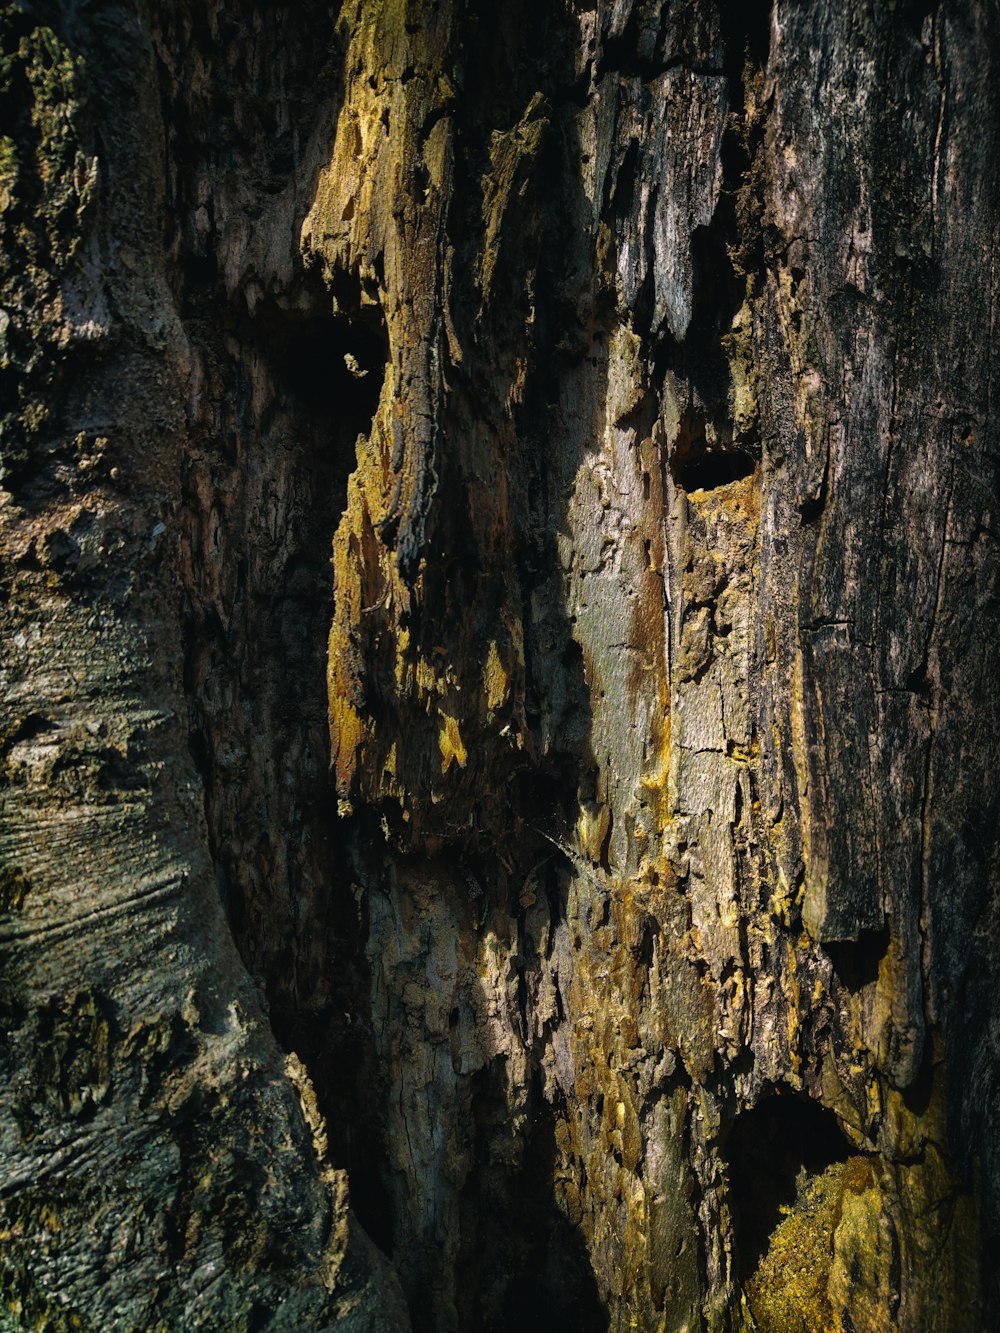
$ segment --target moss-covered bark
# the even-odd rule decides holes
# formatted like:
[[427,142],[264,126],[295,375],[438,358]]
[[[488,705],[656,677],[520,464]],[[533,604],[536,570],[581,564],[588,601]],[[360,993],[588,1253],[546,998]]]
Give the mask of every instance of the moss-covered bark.
[[990,5],[760,5],[362,0],[292,9],[176,4],[5,7],[0,170],[5,615],[4,1044],[5,1291],[10,1318],[141,1328],[366,1327],[967,1331],[995,1327],[997,1303],[985,1261],[996,1232],[996,808],[997,440],[992,408],[998,16]]

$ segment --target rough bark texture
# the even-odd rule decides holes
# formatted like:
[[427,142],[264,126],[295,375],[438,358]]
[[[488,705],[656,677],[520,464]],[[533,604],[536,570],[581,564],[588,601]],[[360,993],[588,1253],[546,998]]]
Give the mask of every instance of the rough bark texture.
[[1000,1327],[991,1254],[998,1238],[997,775],[1000,452],[991,401],[1000,135],[1000,12],[994,4],[555,0],[347,0],[341,5],[57,3],[0,7],[0,383],[4,615],[0,1290],[11,1327],[456,1330],[973,1331]]

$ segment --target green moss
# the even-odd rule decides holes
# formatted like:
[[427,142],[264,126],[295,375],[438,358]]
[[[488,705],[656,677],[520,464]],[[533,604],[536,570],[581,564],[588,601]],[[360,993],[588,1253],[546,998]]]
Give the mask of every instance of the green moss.
[[0,214],[5,218],[8,244],[13,239],[39,273],[19,275],[12,264],[9,277],[31,276],[36,285],[70,260],[81,242],[81,218],[96,189],[96,161],[84,152],[83,62],[46,26],[24,29],[9,12],[0,23],[0,110],[6,132],[0,142]]
[[31,119],[37,138],[35,165],[42,196],[39,214],[44,223],[51,260],[61,267],[72,258],[80,243],[82,232],[80,221],[96,185],[96,169],[83,152],[80,133],[82,60],[70,52],[49,28],[39,27],[21,42],[19,52],[33,97]]
[[63,329],[57,293],[64,271],[72,264],[85,236],[88,212],[97,190],[97,158],[87,150],[88,126],[84,61],[49,27],[33,24],[29,7],[0,6],[0,144],[0,306],[5,311],[0,332],[0,395],[7,409],[0,421],[0,477],[5,481],[28,468],[42,439],[55,423],[45,404],[62,355]]
[[16,1275],[12,1273],[7,1278],[0,1274],[0,1310],[17,1321],[12,1327],[24,1330],[35,1330],[39,1333],[85,1333],[87,1327],[82,1318],[75,1310],[55,1304],[44,1294],[39,1292],[30,1285],[30,1277],[25,1273]]
[[0,135],[0,214],[6,211],[13,198],[19,170],[19,158],[15,141],[9,135]]
[[89,1326],[81,1314],[70,1305],[55,1298],[51,1292],[43,1290],[38,1275],[50,1246],[58,1245],[69,1203],[65,1197],[53,1195],[43,1189],[24,1193],[6,1201],[0,1211],[0,1327],[51,1333],[83,1333]]
[[31,889],[31,881],[18,866],[0,868],[0,912],[13,912],[21,909]]

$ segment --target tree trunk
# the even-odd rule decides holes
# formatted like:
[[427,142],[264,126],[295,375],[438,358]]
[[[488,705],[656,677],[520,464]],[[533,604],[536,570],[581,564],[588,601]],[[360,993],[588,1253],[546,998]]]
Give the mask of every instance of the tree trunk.
[[1000,454],[991,401],[1000,135],[1000,9],[982,4],[576,0],[159,3],[42,1],[0,6],[0,397],[4,815],[0,880],[0,1291],[11,1328],[602,1330],[957,1333],[1000,1328],[991,1254],[999,1229],[997,960]]

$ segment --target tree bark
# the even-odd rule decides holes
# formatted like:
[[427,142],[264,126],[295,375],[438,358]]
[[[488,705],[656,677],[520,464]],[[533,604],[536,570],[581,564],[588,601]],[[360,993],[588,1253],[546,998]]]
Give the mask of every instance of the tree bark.
[[1000,452],[992,410],[1000,14],[995,4],[583,0],[188,4],[50,2],[0,7],[0,378],[3,598],[0,1292],[10,1327],[437,1330],[971,1330],[1000,1328],[992,1254],[998,1226],[997,761]]

